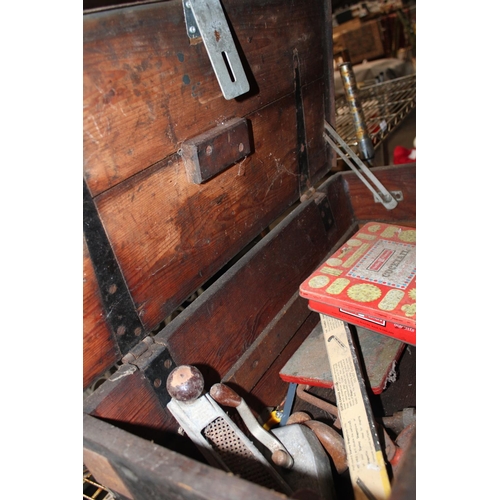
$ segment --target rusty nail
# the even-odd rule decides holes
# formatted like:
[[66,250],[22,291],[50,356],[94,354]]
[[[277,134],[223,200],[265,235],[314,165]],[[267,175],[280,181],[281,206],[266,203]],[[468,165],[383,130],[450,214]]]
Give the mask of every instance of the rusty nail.
[[164,367],[168,369],[172,366],[172,361],[169,359],[168,359],[164,361]]
[[161,385],[161,379],[158,378],[154,380],[154,386],[155,388],[159,388]]
[[109,288],[108,291],[110,294],[114,294],[117,290],[117,286],[116,284],[112,284]]
[[124,325],[120,325],[117,329],[116,334],[122,336],[120,335],[124,335],[126,331],[126,327]]
[[239,152],[243,152],[244,148],[244,147],[243,143],[240,143],[238,147]]
[[140,329],[142,328],[138,327],[134,330],[134,333],[137,337],[138,336],[140,335],[142,330]]
[[211,155],[211,154],[213,150],[212,146],[210,145],[207,146],[205,151],[207,155]]

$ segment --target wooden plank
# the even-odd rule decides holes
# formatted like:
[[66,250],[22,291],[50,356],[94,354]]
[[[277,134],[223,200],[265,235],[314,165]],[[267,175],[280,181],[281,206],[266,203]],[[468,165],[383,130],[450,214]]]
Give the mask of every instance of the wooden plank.
[[170,500],[174,499],[195,500],[232,500],[236,499],[255,500],[284,500],[286,496],[251,483],[237,477],[194,460],[117,428],[85,414],[83,419],[84,449],[84,458],[91,458],[86,465],[95,478],[102,481],[103,485],[124,496],[136,500]]
[[146,329],[152,330],[232,257],[263,230],[298,197],[298,183],[294,163],[296,151],[294,99],[291,95],[250,116],[256,152],[200,186],[189,182],[182,160],[176,155],[95,198],[98,209],[112,246],[142,321]]
[[[323,331],[319,322],[306,340],[288,361],[280,372],[280,376],[285,382],[310,385],[316,387],[333,388],[332,376],[324,343]],[[407,345],[397,340],[360,327],[356,327],[357,337],[364,366],[373,394],[380,394],[384,390],[388,376]]]
[[219,382],[245,352],[297,290],[300,283],[325,255],[328,247],[325,231],[315,204],[311,201],[300,206],[240,260],[228,272],[206,291],[188,308],[171,322],[155,337],[155,341],[166,345],[177,365],[190,364],[197,366],[202,372],[208,385]]
[[282,352],[280,356],[276,358],[272,365],[264,372],[260,380],[252,390],[250,399],[253,403],[256,411],[261,412],[267,407],[274,407],[281,403],[285,397],[289,384],[282,380],[279,373],[285,364],[296,351],[308,336],[318,321],[318,314],[312,311],[301,327],[295,334]]
[[373,199],[373,195],[353,172],[346,172],[344,178],[348,186],[347,190],[353,210],[354,216],[361,222],[373,221],[374,220],[395,223],[398,221],[415,221],[416,217],[416,163],[408,165],[377,167],[370,169],[373,173],[386,188],[390,191],[401,191],[403,195],[403,200],[393,209],[389,211],[380,203],[375,203]]
[[109,329],[104,316],[102,304],[100,300],[99,292],[96,278],[92,264],[90,260],[86,243],[83,237],[83,389],[88,387],[111,366],[117,362],[120,358],[120,352]]
[[[301,85],[330,78],[323,60],[325,56],[324,3],[300,0],[290,3],[279,0],[254,0],[250,6],[237,0],[226,0],[224,4],[251,86],[250,93],[227,102],[223,97],[203,44],[189,45],[181,1],[165,2],[84,14],[83,75],[84,109],[84,175],[94,196],[176,152],[184,141],[230,118],[247,116],[271,102],[293,93],[293,49],[301,56]],[[323,100],[322,93],[316,97]]]
[[252,345],[224,376],[222,381],[237,390],[241,388],[249,393],[263,374],[275,360],[310,314],[307,303],[296,292],[279,313],[267,326]]
[[134,365],[123,365],[109,379],[84,401],[84,413],[104,419],[146,438],[162,442],[165,438],[165,431],[175,432],[177,428],[170,418],[170,416],[161,405],[149,382],[141,372]]

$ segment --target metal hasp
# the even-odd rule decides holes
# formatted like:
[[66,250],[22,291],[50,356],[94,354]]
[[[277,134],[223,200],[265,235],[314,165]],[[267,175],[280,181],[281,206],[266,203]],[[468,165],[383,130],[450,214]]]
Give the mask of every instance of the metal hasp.
[[348,102],[350,111],[353,119],[358,145],[359,154],[362,160],[370,160],[374,158],[375,152],[373,144],[368,131],[361,102],[358,98],[357,85],[351,63],[347,62],[340,65],[339,69],[345,92],[346,101]]
[[225,16],[221,5],[220,0],[183,0],[183,6],[185,15],[187,32],[190,39],[201,36],[224,97],[227,101],[248,92],[250,87],[246,76]]
[[391,210],[395,208],[398,203],[394,197],[381,183],[369,169],[352,150],[327,121],[324,122],[325,129],[324,138],[328,143],[341,157],[345,162],[356,174],[369,190],[373,193],[375,201],[382,203],[386,209]]

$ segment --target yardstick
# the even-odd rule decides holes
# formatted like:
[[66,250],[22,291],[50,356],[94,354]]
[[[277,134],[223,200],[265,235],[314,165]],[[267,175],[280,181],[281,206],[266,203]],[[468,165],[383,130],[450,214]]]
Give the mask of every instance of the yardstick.
[[356,500],[385,500],[389,498],[391,492],[390,483],[381,447],[376,431],[374,419],[349,326],[341,320],[326,315],[320,314],[321,321],[336,397],[346,450],[351,481]]

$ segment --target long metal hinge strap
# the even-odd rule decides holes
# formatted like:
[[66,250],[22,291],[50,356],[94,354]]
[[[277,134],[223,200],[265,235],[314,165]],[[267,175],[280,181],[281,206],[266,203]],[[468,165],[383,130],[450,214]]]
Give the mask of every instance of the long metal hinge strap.
[[372,193],[377,201],[383,204],[386,209],[391,210],[397,206],[397,201],[394,197],[382,184],[354,152],[329,123],[325,120],[324,124],[325,128],[324,138],[328,143],[354,172]]
[[228,25],[220,0],[183,0],[183,4],[188,34],[189,38],[201,37],[203,41],[216,76],[224,97],[228,100],[239,96],[249,91],[250,86]]
[[114,334],[116,342],[122,354],[126,353],[145,336],[146,332],[138,314],[127,285],[119,266],[87,184],[84,179],[83,184],[83,230],[90,257],[94,270],[104,310],[106,321]]

